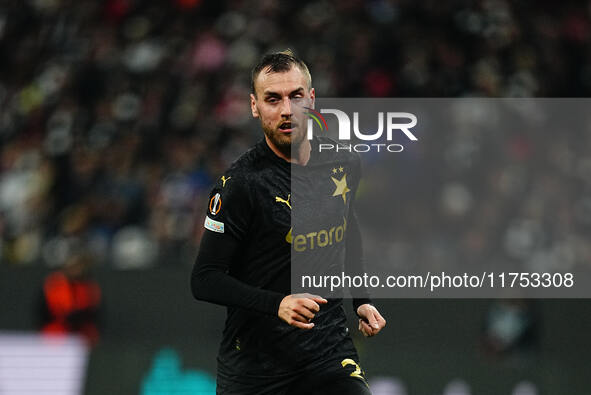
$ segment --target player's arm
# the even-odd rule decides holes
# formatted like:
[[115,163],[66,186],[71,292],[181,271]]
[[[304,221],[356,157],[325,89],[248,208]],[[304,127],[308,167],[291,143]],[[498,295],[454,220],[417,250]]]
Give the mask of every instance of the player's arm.
[[198,255],[191,275],[191,288],[193,295],[196,299],[226,306],[239,307],[270,315],[276,315],[283,297],[280,293],[262,289],[245,283],[228,274],[230,264],[239,260],[240,242],[230,235],[216,234],[210,231],[205,231],[201,241]]
[[[354,207],[355,201],[355,195],[358,186],[358,182],[354,185],[352,201],[350,205],[348,225],[346,235],[346,245],[345,268],[347,274],[353,276],[358,275],[362,276],[366,271],[365,263],[363,257],[363,249],[361,233]],[[366,336],[373,336],[380,332],[382,328],[386,325],[386,321],[381,315],[372,302],[367,288],[356,288],[351,290],[353,297],[353,306],[354,310],[359,317],[359,330]],[[355,181],[360,179],[360,163],[358,160],[357,164]]]
[[231,263],[239,260],[240,246],[239,241],[228,235],[218,235],[207,231],[203,236],[198,256],[193,271],[191,281],[191,287],[193,294],[196,299],[227,306],[234,306],[278,317],[290,325],[303,329],[311,329],[314,325],[311,321],[320,308],[320,304],[327,303],[325,299],[312,294],[284,295],[277,292],[261,289],[242,282],[228,274]]
[[[354,310],[359,317],[359,330],[366,336],[373,336],[380,332],[382,328],[386,325],[386,321],[372,303],[367,289],[363,288],[358,288],[351,290],[354,297],[353,302],[353,306]],[[351,210],[347,228],[345,268],[348,275],[363,275],[365,272],[365,265],[363,259],[362,239],[361,234],[356,216],[353,210]]]
[[325,299],[312,295],[284,295],[280,293],[259,288],[243,282],[229,274],[231,265],[240,265],[241,251],[252,220],[251,216],[254,212],[253,200],[249,195],[246,181],[234,176],[233,180],[230,175],[225,181],[218,182],[210,196],[205,225],[206,230],[202,238],[197,258],[191,275],[191,290],[196,299],[226,306],[238,307],[278,317],[289,324],[304,329],[309,329],[314,326],[310,321],[319,309],[319,304],[326,303]]

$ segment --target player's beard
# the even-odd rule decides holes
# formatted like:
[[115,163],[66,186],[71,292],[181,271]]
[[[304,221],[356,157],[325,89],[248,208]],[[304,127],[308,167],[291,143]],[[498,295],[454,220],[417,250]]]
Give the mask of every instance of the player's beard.
[[287,133],[280,131],[280,125],[286,121],[282,121],[277,125],[271,126],[267,125],[263,122],[261,122],[264,133],[271,143],[283,154],[287,157],[292,157],[292,152],[298,152],[298,150],[305,138],[305,134],[299,125],[292,120],[289,121],[292,123],[292,133]]

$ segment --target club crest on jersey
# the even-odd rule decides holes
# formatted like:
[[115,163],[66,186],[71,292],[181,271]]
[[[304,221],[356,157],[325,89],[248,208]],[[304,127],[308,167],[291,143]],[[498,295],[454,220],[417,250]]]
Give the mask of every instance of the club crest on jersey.
[[346,173],[344,173],[342,177],[340,179],[331,176],[331,178],[335,185],[335,190],[333,193],[332,197],[341,196],[342,198],[344,203],[346,204],[347,195],[346,194],[351,191],[350,190],[347,185]]
[[210,199],[209,206],[209,213],[212,215],[217,215],[221,209],[222,201],[221,196],[218,192]]

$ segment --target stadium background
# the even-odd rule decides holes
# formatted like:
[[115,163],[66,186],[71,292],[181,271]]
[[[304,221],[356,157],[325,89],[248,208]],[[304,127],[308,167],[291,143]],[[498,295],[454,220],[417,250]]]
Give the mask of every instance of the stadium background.
[[[0,332],[22,333],[38,329],[37,300],[45,275],[63,264],[72,250],[90,250],[96,262],[92,271],[102,290],[101,339],[90,353],[84,394],[147,394],[159,385],[162,393],[182,393],[177,383],[207,380],[190,372],[213,373],[225,310],[191,300],[188,281],[201,233],[206,196],[213,179],[261,135],[247,108],[250,69],[263,52],[291,47],[309,64],[318,96],[341,97],[584,97],[591,92],[591,3],[587,1],[366,1],[314,2],[178,0],[170,1],[7,0],[0,6]],[[591,389],[588,376],[591,318],[587,301],[534,301],[513,309],[504,302],[480,300],[438,301],[380,301],[388,326],[380,337],[359,343],[362,364],[371,379],[387,378],[375,387],[402,384],[408,394],[587,394]],[[487,206],[487,215],[507,219],[523,216],[536,226],[496,229],[497,234],[533,239],[519,259],[546,258],[559,247],[563,255],[582,262],[590,262],[589,232],[591,224],[591,134],[573,135],[566,132],[550,136],[505,133],[491,150],[499,160],[487,160],[458,177],[458,163],[465,163],[466,155],[451,136],[441,149],[450,153],[448,166],[441,167],[436,156],[424,168],[443,168],[431,199],[412,199],[412,190],[407,190],[411,212],[440,214],[417,220],[402,219],[416,243],[450,227],[446,205],[439,203],[451,181],[479,197],[489,193],[478,180],[500,173],[523,186],[517,190],[530,207],[515,198],[509,207]],[[481,244],[478,237],[439,247],[470,255]],[[501,332],[514,341],[506,351],[491,350],[490,337]],[[163,356],[180,364],[175,374],[157,374],[155,364]],[[464,211],[466,230],[474,223],[481,213],[475,208]],[[494,320],[504,311],[505,327]]]

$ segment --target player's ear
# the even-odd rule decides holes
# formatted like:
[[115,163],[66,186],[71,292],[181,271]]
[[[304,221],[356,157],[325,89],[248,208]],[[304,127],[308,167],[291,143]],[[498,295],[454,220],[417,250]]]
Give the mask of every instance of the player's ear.
[[315,92],[314,88],[311,88],[310,91],[311,104],[311,108],[314,108],[315,98]]
[[258,110],[256,106],[256,100],[255,95],[251,93],[250,96],[250,103],[252,115],[254,118],[258,118],[259,116]]

